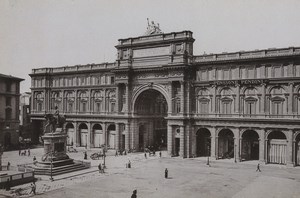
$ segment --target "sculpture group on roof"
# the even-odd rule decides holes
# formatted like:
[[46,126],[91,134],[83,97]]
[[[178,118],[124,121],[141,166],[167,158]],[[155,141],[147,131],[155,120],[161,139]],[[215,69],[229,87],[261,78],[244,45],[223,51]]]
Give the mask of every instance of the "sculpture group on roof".
[[163,33],[160,28],[159,25],[159,23],[155,24],[154,21],[151,21],[151,23],[149,23],[149,19],[147,18],[148,25],[147,28],[147,32],[146,30],[145,35],[148,35],[159,34]]

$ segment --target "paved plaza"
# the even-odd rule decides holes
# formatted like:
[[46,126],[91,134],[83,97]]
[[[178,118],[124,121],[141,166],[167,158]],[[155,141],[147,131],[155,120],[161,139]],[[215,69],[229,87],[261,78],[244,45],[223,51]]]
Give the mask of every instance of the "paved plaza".
[[[70,173],[54,177],[55,181],[51,182],[48,176],[37,176],[37,195],[34,197],[64,197],[68,198],[91,197],[101,197],[105,198],[116,197],[130,197],[134,189],[137,189],[137,197],[168,197],[172,198],[177,197],[215,197],[219,198],[226,197],[242,198],[253,197],[286,197],[300,197],[300,168],[287,168],[286,166],[272,165],[261,165],[262,172],[256,172],[257,161],[236,163],[232,160],[214,160],[210,161],[210,166],[205,165],[207,158],[196,158],[192,159],[170,158],[164,151],[161,159],[159,156],[144,158],[144,153],[138,153],[115,157],[114,151],[110,151],[106,161],[107,168],[104,174],[100,174],[97,169],[97,165],[104,160],[89,160],[93,164],[91,169]],[[32,157],[35,156],[39,159],[43,152],[42,148],[31,150],[31,156],[19,156],[17,151],[5,152],[3,156],[3,165],[9,161],[13,168],[16,164],[32,162]],[[33,197],[29,193],[30,191],[29,184],[13,187],[11,192],[1,190],[0,196],[7,197],[15,196],[12,191],[18,188],[22,188],[21,197]],[[69,156],[75,159],[83,159],[83,154],[84,148],[77,153],[69,153]],[[164,171],[167,167],[169,171],[169,179],[164,179]],[[132,168],[126,168],[126,163],[131,160]],[[97,150],[88,150],[88,156]]]

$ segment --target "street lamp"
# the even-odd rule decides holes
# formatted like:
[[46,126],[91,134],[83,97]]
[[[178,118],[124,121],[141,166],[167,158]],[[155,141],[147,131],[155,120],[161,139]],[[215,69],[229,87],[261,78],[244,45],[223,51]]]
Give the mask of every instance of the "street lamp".
[[234,162],[237,163],[236,156],[236,149],[237,145],[235,145],[234,150],[235,148],[234,153]]
[[105,160],[106,156],[106,143],[103,150],[104,163],[103,161],[103,168],[106,168]]
[[52,150],[53,150],[51,146],[51,151],[50,150],[51,154],[50,167],[50,178],[51,182],[54,181],[52,174],[53,158],[53,151]]
[[207,146],[208,152],[207,165],[210,166],[209,158],[210,154],[210,148],[211,147]]

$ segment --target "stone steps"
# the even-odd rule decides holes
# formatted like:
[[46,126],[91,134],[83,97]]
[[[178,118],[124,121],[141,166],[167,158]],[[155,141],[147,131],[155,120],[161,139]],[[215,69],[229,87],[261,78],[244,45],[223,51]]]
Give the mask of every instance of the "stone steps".
[[[77,171],[85,169],[87,169],[90,167],[86,167],[84,164],[78,163],[72,163],[74,164],[64,165],[66,166],[53,167],[52,170],[52,176],[60,175],[63,174]],[[51,175],[51,168],[34,167],[35,174],[38,175]]]

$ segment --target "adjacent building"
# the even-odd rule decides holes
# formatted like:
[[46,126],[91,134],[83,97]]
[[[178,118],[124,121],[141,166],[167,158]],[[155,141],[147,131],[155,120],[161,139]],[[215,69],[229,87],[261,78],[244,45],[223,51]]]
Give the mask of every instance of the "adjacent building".
[[20,82],[24,80],[24,79],[19,78],[8,75],[0,74],[0,144],[4,146],[4,149],[9,149],[18,144],[19,136],[19,108],[20,88]]
[[300,47],[295,47],[203,55],[193,55],[193,40],[192,31],[162,33],[157,25],[153,24],[148,27],[146,35],[134,38],[120,39],[116,47],[118,56],[115,62],[111,63],[79,65],[54,68],[38,68],[32,70],[31,117],[33,124],[36,141],[43,132],[44,120],[44,114],[50,112],[57,106],[61,114],[66,115],[67,119],[65,129],[68,134],[68,144],[79,147],[97,148],[106,145],[107,147],[121,150],[125,149],[142,150],[146,147],[151,146],[158,149],[166,149],[170,155],[186,158],[202,156],[210,156],[217,159],[232,158],[238,162],[249,160],[257,160],[267,163],[294,165],[300,165],[300,152],[299,148],[300,132]]
[[30,142],[32,137],[31,123],[30,116],[30,101],[31,93],[29,92],[25,92],[20,95],[20,104],[19,108],[20,112],[19,116],[20,124],[19,134],[22,140],[24,140]]

